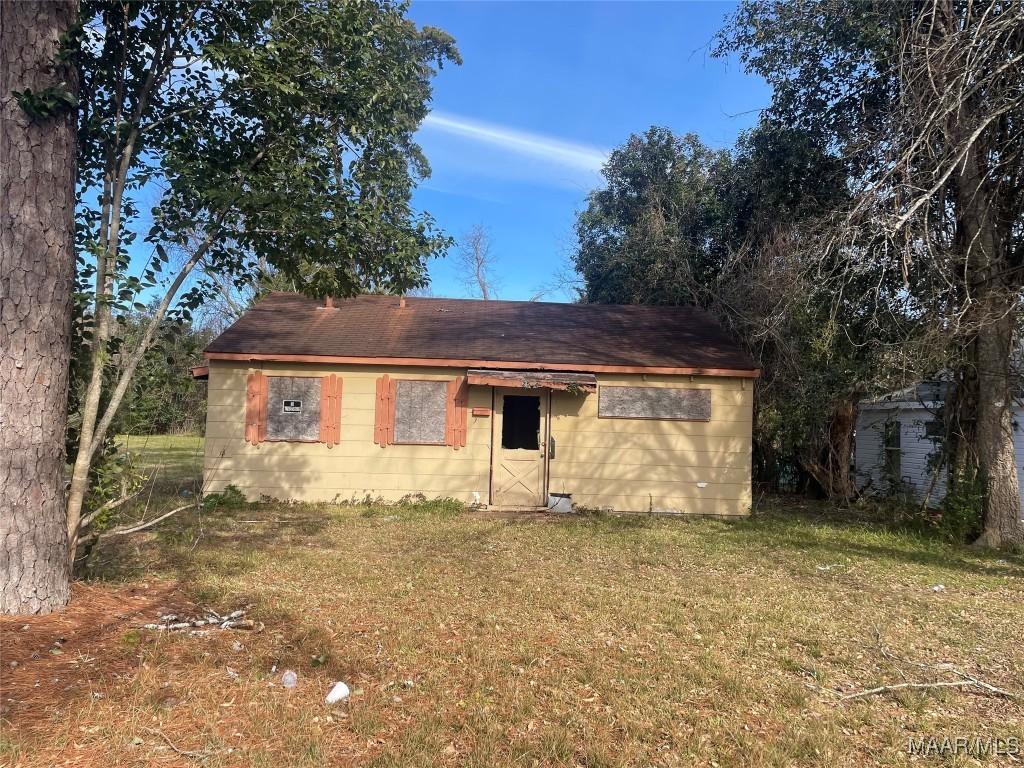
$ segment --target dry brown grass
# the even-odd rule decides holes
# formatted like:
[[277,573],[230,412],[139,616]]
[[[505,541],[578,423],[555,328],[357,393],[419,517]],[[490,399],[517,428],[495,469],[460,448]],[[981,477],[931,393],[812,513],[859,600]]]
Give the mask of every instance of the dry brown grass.
[[[563,518],[547,522],[488,520],[436,504],[398,508],[254,505],[196,515],[97,553],[92,583],[78,589],[61,655],[24,656],[53,642],[43,620],[2,620],[4,721],[0,763],[15,765],[397,766],[908,765],[907,738],[933,735],[1024,736],[1023,703],[952,690],[903,693],[841,703],[834,694],[891,682],[944,679],[942,673],[891,660],[878,645],[919,664],[954,663],[1005,689],[1024,690],[1023,562],[817,515],[819,508],[771,513],[743,523],[599,517]],[[245,605],[268,627],[261,633],[225,632],[206,637],[168,636],[132,628],[185,599],[225,610]],[[328,707],[323,700],[333,680],[345,680],[354,692],[349,704]],[[296,690],[282,689],[279,673],[288,667],[300,673]],[[89,603],[104,604],[109,626],[85,633],[98,620]],[[11,647],[24,657],[11,673]],[[52,676],[69,680],[70,688],[46,682]]]

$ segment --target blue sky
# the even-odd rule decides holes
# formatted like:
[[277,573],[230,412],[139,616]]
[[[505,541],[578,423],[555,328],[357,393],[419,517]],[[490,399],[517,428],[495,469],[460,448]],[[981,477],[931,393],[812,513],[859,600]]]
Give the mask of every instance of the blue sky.
[[[446,67],[435,80],[433,110],[417,136],[432,166],[432,176],[415,192],[416,207],[430,212],[445,231],[457,238],[477,223],[486,227],[491,235],[500,299],[525,299],[557,283],[556,275],[566,270],[574,239],[573,222],[589,191],[601,185],[600,167],[608,151],[652,125],[666,126],[678,133],[694,132],[713,147],[729,147],[740,132],[754,124],[758,110],[769,104],[770,92],[764,81],[742,72],[737,62],[712,59],[709,50],[712,38],[733,6],[727,3],[613,2],[446,2],[414,0],[410,14],[418,24],[438,26],[454,36],[464,60],[462,67]],[[439,296],[468,296],[452,256],[431,263],[432,293]],[[567,294],[549,289],[544,300],[567,300]]]

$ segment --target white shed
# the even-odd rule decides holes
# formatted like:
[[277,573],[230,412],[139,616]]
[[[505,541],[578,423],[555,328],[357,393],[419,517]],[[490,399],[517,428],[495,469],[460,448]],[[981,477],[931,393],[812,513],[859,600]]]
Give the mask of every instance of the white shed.
[[[929,382],[860,404],[855,436],[855,474],[858,487],[868,493],[889,493],[895,485],[934,506],[941,501],[946,491],[947,467],[939,465],[943,429],[941,411],[947,389],[944,383]],[[1017,405],[1013,424],[1016,461],[1022,493],[1022,510],[1024,502],[1024,407]]]

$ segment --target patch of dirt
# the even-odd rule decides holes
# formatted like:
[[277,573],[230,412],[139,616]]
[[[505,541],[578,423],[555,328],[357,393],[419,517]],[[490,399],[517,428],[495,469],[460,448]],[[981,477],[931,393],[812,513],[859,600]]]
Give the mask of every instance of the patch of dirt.
[[63,708],[83,697],[102,696],[97,687],[127,673],[137,665],[137,656],[132,634],[138,624],[154,621],[162,614],[188,611],[194,606],[173,583],[152,583],[121,587],[74,583],[70,605],[64,610],[43,616],[0,616],[0,719],[13,726],[47,725],[47,713]]

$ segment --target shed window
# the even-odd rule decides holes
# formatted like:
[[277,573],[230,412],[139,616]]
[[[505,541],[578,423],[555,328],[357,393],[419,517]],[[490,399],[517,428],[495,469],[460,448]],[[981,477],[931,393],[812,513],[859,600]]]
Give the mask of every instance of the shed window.
[[270,376],[267,381],[266,439],[273,441],[320,441],[321,414],[320,404],[321,394],[321,379],[317,377],[290,377]]
[[429,444],[446,445],[446,435],[449,382],[429,380],[403,380],[396,381],[394,412],[394,435],[393,442],[397,444]]

